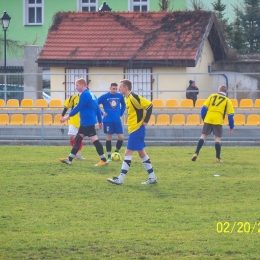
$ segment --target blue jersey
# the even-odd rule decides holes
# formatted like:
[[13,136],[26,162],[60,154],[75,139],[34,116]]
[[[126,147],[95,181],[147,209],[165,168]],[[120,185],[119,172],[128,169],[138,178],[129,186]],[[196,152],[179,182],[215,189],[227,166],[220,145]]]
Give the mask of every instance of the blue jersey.
[[96,96],[87,89],[80,95],[79,103],[78,104],[69,114],[70,117],[76,115],[79,111],[80,113],[80,125],[83,126],[88,126],[95,125],[97,122],[96,118],[98,118],[98,122],[102,124],[102,120],[101,111],[98,104]]
[[102,104],[103,106],[104,112],[108,114],[103,119],[104,122],[119,122],[121,121],[120,117],[124,114],[125,108],[126,107],[123,95],[119,93],[114,94],[114,95],[109,92],[105,94],[104,94],[98,98],[98,104]]

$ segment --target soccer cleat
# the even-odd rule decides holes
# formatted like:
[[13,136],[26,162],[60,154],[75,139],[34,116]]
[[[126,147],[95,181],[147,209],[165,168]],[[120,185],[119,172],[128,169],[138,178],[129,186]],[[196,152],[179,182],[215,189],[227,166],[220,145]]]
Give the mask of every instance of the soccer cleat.
[[75,156],[75,159],[81,160],[85,160],[85,158],[83,158],[80,154],[79,156]]
[[99,160],[101,161],[94,166],[104,166],[108,164],[108,162],[107,161]]
[[72,162],[68,160],[70,159],[66,158],[59,158],[60,162],[70,165],[72,164]]
[[219,163],[223,163],[223,161],[221,159],[217,158],[216,157],[216,162]]
[[115,177],[111,178],[107,178],[107,181],[113,184],[120,185],[124,184],[123,183],[118,177]]
[[156,184],[157,182],[157,178],[150,178],[148,179],[144,182],[140,183],[144,185],[149,184]]
[[196,161],[196,160],[198,156],[199,155],[195,153],[191,159],[192,161]]
[[112,160],[110,156],[107,160],[107,162],[111,162]]

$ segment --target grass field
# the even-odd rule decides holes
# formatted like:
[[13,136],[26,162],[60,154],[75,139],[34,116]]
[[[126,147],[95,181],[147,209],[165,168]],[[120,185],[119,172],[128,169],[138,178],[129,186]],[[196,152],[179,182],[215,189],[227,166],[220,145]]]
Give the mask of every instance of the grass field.
[[[112,185],[105,180],[109,177],[117,176],[121,167],[121,162],[112,162],[106,167],[93,167],[99,160],[94,147],[83,147],[83,154],[87,161],[74,161],[71,166],[59,163],[58,158],[69,155],[70,147],[1,146],[0,195],[0,259],[136,259],[247,259],[260,259],[260,236],[259,185],[260,181],[259,166],[259,148],[222,147],[223,164],[215,163],[215,148],[204,146],[196,163],[190,160],[195,147],[148,147],[147,150],[158,178],[158,184],[145,186],[139,183],[147,179],[147,174],[136,154],[134,155],[131,167],[122,186]],[[221,176],[214,177],[215,173]]]

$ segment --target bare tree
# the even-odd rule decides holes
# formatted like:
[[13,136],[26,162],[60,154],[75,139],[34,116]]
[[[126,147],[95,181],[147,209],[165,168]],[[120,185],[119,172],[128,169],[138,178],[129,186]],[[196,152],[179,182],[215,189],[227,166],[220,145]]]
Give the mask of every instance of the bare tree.
[[[33,41],[33,42],[28,43],[28,42],[21,43],[20,41],[10,39],[6,39],[6,48],[8,52],[14,56],[18,56],[22,54],[23,54],[24,47],[27,45],[35,45],[36,41],[37,43],[37,39],[36,37]],[[4,39],[1,35],[0,37],[0,57],[3,57],[4,44]]]
[[204,10],[205,8],[204,4],[203,3],[201,0],[191,0],[190,3],[191,1],[192,9],[195,10]]
[[159,0],[158,4],[159,4],[160,11],[172,11],[173,7],[173,0]]

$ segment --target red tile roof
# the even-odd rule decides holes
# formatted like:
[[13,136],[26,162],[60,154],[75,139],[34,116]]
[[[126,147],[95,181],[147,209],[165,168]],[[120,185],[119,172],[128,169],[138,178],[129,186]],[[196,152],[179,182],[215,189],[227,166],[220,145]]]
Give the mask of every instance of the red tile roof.
[[129,62],[134,61],[191,61],[194,63],[200,49],[208,35],[211,29],[215,15],[211,12],[199,11],[189,11],[185,12],[92,12],[63,12],[57,13],[45,43],[43,49],[38,58],[38,62],[41,66],[44,62],[54,63],[60,62],[73,63],[82,61],[91,61],[97,64],[101,61],[111,62],[114,61],[125,61]]

